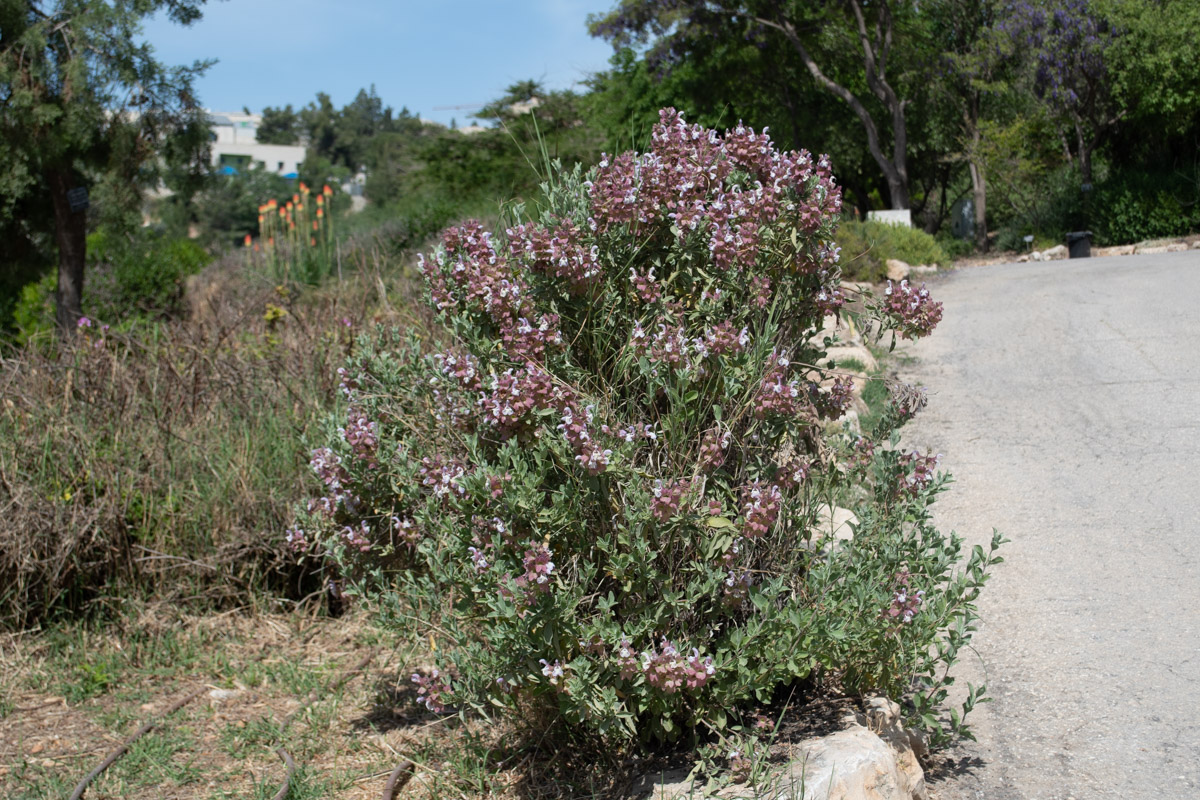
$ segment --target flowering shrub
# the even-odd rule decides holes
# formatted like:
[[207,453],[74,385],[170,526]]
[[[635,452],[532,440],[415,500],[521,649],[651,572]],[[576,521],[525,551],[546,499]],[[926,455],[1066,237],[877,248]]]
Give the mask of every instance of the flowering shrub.
[[[810,343],[825,317],[845,307],[832,233],[841,198],[826,158],[776,150],[768,136],[741,126],[723,135],[687,123],[669,109],[654,130],[651,151],[604,158],[591,173],[559,172],[546,188],[547,208],[494,233],[472,222],[445,232],[441,248],[420,263],[447,335],[437,345],[392,330],[365,341],[341,378],[349,409],[330,426],[333,445],[313,452],[313,467],[324,488],[290,538],[304,549],[319,543],[359,591],[379,590],[384,598],[436,597],[453,606],[429,626],[438,644],[436,669],[413,676],[427,709],[542,709],[576,726],[607,735],[673,736],[702,722],[720,729],[730,714],[815,671],[856,690],[906,691],[915,675],[937,676],[970,632],[971,606],[990,557],[981,554],[957,577],[958,540],[942,537],[928,524],[927,502],[944,484],[928,457],[901,454],[891,431],[921,405],[904,393],[865,446],[837,422],[853,400],[851,379],[817,368],[824,345]],[[860,304],[882,330],[909,337],[929,334],[942,312],[925,290],[903,285],[881,300]],[[853,544],[833,550],[814,540],[818,507],[834,498],[853,498],[861,523]],[[406,616],[430,614],[431,603],[413,603]]]

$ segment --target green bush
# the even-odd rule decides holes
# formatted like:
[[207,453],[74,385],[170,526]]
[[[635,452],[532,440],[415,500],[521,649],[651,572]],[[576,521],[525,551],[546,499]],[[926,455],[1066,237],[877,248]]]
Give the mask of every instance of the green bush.
[[25,285],[21,289],[13,307],[12,316],[16,343],[23,345],[53,334],[55,322],[54,294],[57,286],[57,273],[51,270],[39,280]]
[[937,239],[919,229],[885,224],[879,222],[846,220],[839,225],[836,234],[836,241],[841,250],[842,275],[848,280],[872,282],[881,282],[887,278],[887,259],[897,259],[912,265],[924,264],[946,266],[950,265],[950,257]]
[[159,318],[179,313],[185,278],[201,271],[211,260],[211,256],[197,243],[188,239],[164,237],[144,229],[129,236],[101,231],[88,236],[87,291],[85,297],[85,309],[91,316],[109,323],[116,323],[136,316]]
[[[930,522],[929,503],[943,487],[934,456],[900,450],[894,429],[922,405],[918,393],[900,392],[865,439],[835,423],[853,401],[851,380],[818,369],[824,345],[810,343],[825,316],[843,306],[831,229],[841,201],[824,159],[777,151],[741,127],[721,138],[664,110],[652,154],[616,156],[589,173],[557,173],[546,189],[546,207],[493,236],[475,222],[450,230],[423,269],[444,331],[432,339],[390,331],[363,340],[342,376],[348,411],[330,421],[329,446],[312,451],[312,466],[324,488],[287,536],[296,548],[318,547],[358,593],[375,593],[405,626],[424,623],[436,643],[437,667],[412,677],[427,710],[505,711],[531,724],[602,736],[671,739],[722,730],[791,682],[821,676],[853,692],[908,693],[917,678],[916,715],[932,725],[948,668],[972,631],[973,605],[992,556],[978,549],[962,571],[960,540],[939,534]],[[906,286],[864,306],[881,329],[912,337],[929,333],[942,311],[925,293]],[[860,520],[853,543],[840,546],[820,531],[821,508],[849,504]]]
[[1098,243],[1106,245],[1134,243],[1151,239],[1185,235],[1200,227],[1200,191],[1195,180],[1177,173],[1150,174],[1121,171],[1096,188],[1094,199],[1091,228],[1096,234]]

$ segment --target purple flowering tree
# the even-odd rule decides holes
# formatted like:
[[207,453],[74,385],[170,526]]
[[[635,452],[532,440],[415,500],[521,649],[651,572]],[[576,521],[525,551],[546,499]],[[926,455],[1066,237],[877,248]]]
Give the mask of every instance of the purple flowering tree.
[[[1017,44],[1018,52],[1024,52],[1029,60],[1033,90],[1060,125],[1065,143],[1073,138],[1074,157],[1078,158],[1082,183],[1091,185],[1093,178],[1092,156],[1104,134],[1126,114],[1113,93],[1109,70],[1109,51],[1120,35],[1092,0],[1054,0],[1047,3],[1020,2],[1012,6],[1001,27]],[[1067,155],[1072,156],[1071,148],[1066,146]]]

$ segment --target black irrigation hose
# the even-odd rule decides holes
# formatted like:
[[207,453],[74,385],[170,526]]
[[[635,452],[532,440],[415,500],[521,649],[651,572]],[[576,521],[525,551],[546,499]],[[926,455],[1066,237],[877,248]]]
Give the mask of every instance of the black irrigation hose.
[[284,762],[287,770],[284,781],[278,792],[274,795],[273,800],[284,800],[290,789],[292,779],[296,770],[296,766],[292,757],[286,750],[281,747],[275,751]]
[[412,761],[406,759],[400,762],[392,772],[383,790],[382,796],[381,800],[393,800],[395,793],[401,789],[408,781],[412,777],[414,770],[414,765]]
[[115,750],[106,757],[96,768],[80,781],[70,796],[70,800],[81,800],[89,785],[101,774],[120,758],[136,741],[155,727],[158,722],[183,707],[204,692],[204,686],[176,701],[160,715],[149,720],[140,727]]

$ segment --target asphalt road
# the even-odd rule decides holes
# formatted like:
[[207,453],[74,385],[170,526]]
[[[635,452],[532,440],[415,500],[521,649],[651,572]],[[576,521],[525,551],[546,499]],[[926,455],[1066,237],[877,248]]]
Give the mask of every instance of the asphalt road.
[[901,377],[930,388],[930,406],[904,430],[907,442],[938,450],[957,481],[938,503],[938,522],[974,543],[986,543],[994,526],[1011,539],[980,603],[984,621],[959,673],[961,680],[986,681],[994,701],[974,712],[978,744],[966,743],[929,776],[933,800],[1200,798],[1200,251],[1181,253],[966,268],[930,282],[930,290],[945,306],[944,321],[930,338],[902,349],[916,360],[900,364]]

